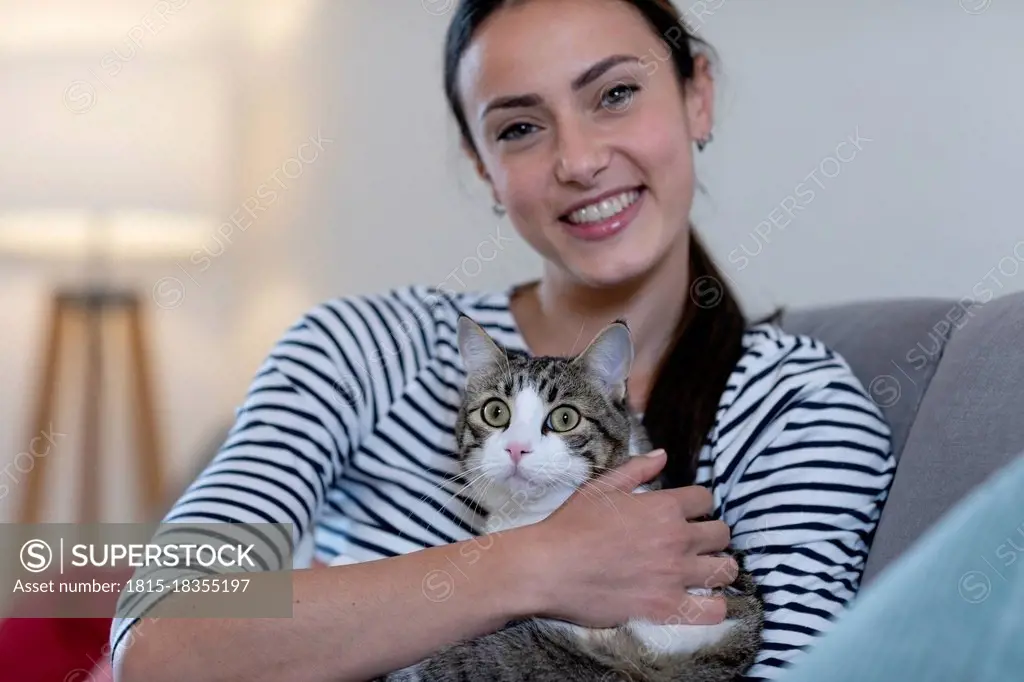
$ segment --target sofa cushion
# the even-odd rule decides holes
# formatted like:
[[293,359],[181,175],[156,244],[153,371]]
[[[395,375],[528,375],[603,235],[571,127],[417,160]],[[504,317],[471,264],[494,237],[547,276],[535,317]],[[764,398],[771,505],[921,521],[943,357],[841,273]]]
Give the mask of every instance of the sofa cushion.
[[970,309],[949,342],[922,401],[900,459],[898,470],[871,551],[862,580],[869,582],[963,496],[1024,449],[1024,292],[999,298]]
[[791,333],[807,335],[818,339],[844,357],[873,400],[881,409],[892,430],[892,444],[895,457],[900,458],[919,405],[938,364],[946,341],[957,322],[966,318],[965,306],[950,299],[892,299],[795,310],[782,315],[781,326]]

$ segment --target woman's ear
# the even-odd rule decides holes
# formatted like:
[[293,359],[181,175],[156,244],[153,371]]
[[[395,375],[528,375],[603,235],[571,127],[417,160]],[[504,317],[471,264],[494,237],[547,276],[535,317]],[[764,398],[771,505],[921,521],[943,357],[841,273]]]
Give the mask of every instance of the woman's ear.
[[490,177],[478,153],[469,140],[463,139],[461,144],[463,152],[473,165],[476,172],[480,179],[491,185]]
[[706,139],[710,136],[714,122],[714,104],[715,90],[711,64],[706,55],[698,54],[694,58],[694,70],[693,77],[687,82],[685,90],[688,125],[692,137],[695,141]]
[[492,179],[478,153],[469,142],[464,139],[462,143],[462,150],[473,164],[478,177],[489,187],[491,191],[493,201],[497,206],[502,203],[494,186]]

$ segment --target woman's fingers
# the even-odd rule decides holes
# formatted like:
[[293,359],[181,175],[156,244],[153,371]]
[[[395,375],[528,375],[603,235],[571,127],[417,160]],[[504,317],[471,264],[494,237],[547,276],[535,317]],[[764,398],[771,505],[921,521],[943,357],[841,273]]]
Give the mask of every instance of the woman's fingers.
[[714,506],[714,502],[712,494],[705,486],[692,485],[681,488],[658,491],[652,494],[674,494],[678,496],[682,505],[683,518],[687,520],[694,520],[706,517],[712,513]]
[[693,557],[686,576],[682,576],[686,588],[703,588],[708,589],[724,587],[733,583],[738,575],[738,565],[732,557],[726,556],[719,557],[709,556]]
[[685,623],[697,625],[713,625],[721,623],[726,619],[727,607],[725,599],[721,597],[700,597],[691,595],[693,609],[688,614],[684,614]]
[[[636,456],[593,480],[537,526],[543,552],[555,555],[550,562],[563,567],[554,573],[560,577],[550,612],[572,622],[604,628],[632,617],[677,624],[692,623],[706,625],[721,623],[726,616],[724,598],[701,593],[701,589],[719,588],[734,582],[738,571],[735,559],[728,556],[714,556],[729,548],[731,530],[722,520],[707,520],[714,510],[714,499],[709,489],[698,485],[634,494],[635,489],[657,476],[665,465],[665,453],[657,451],[650,456]],[[588,485],[615,504],[615,508],[595,511]],[[627,533],[608,533],[609,523],[621,524]]]
[[687,529],[690,535],[690,550],[696,554],[710,554],[724,551],[728,548],[731,538],[731,533],[727,524],[720,520],[708,520],[710,521],[690,522]]

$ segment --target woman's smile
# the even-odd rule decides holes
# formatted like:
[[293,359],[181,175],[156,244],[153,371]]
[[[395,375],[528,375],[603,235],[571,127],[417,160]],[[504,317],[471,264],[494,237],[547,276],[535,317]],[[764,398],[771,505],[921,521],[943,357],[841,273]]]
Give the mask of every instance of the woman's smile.
[[586,241],[600,241],[616,236],[631,224],[642,208],[646,194],[646,187],[641,186],[625,190],[618,189],[607,192],[582,204],[578,204],[559,218],[569,236]]

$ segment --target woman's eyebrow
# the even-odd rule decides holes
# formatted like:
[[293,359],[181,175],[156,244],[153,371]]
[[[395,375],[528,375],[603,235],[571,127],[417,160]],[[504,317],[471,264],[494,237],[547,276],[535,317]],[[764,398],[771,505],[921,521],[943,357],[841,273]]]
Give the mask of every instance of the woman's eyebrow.
[[[574,91],[578,91],[596,80],[610,69],[622,63],[628,62],[639,63],[639,58],[633,55],[617,54],[604,58],[588,68],[573,80],[571,86]],[[492,111],[500,109],[525,108],[537,106],[542,103],[542,98],[536,94],[525,94],[499,97],[488,103],[480,115],[481,120]]]
[[481,120],[493,111],[501,109],[524,108],[532,107],[540,105],[542,101],[541,96],[534,94],[528,94],[524,95],[518,95],[498,97],[487,104],[480,116]]
[[639,63],[639,58],[631,55],[621,54],[610,56],[601,60],[590,67],[579,76],[572,83],[572,90],[577,91],[587,86],[613,67],[625,62],[630,62]]

